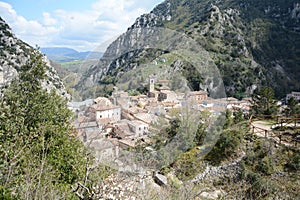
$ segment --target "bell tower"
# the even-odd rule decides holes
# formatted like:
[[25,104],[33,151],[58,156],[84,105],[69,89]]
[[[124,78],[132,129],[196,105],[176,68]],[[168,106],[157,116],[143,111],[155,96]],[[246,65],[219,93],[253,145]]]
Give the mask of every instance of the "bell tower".
[[154,92],[155,88],[154,87],[154,81],[155,83],[154,78],[150,77],[149,80],[149,92]]

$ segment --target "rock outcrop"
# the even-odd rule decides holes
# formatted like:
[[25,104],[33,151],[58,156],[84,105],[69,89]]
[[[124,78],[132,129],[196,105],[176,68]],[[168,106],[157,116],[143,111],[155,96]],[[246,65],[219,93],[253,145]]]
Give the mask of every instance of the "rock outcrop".
[[[18,77],[18,72],[21,68],[23,66],[29,61],[30,57],[30,53],[33,52],[36,54],[41,54],[40,52],[19,39],[14,35],[11,29],[7,23],[0,17],[0,89],[5,86],[9,85],[10,82]],[[46,73],[47,79],[42,82],[42,86],[47,90],[56,89],[57,93],[68,98],[69,97],[62,82],[58,76],[56,71],[50,64],[49,60],[44,56],[43,60],[46,64],[47,68]]]

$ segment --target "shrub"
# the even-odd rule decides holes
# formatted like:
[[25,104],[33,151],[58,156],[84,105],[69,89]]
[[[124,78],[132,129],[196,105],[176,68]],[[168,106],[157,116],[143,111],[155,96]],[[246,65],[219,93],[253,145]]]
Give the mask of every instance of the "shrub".
[[193,178],[204,169],[203,164],[202,158],[197,156],[199,152],[200,151],[195,148],[193,149],[180,155],[180,156],[174,164],[172,165],[175,170],[175,175],[181,180],[188,180],[192,178]]
[[224,160],[228,159],[234,155],[236,151],[239,147],[241,143],[241,139],[242,133],[238,130],[233,130],[226,130],[221,134],[219,139],[216,144],[211,151],[211,152],[204,158],[209,161],[213,164],[215,165],[219,165]]

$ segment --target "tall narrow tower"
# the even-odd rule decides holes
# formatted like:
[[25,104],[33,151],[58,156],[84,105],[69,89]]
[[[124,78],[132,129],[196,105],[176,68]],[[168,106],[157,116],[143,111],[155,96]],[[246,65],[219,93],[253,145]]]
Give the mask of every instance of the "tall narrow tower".
[[154,92],[154,80],[151,76],[149,79],[149,92]]

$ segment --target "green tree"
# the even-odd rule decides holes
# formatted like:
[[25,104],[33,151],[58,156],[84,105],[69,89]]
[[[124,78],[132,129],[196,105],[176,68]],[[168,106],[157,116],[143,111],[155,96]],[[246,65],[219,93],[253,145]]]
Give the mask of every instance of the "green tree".
[[278,113],[279,107],[278,105],[277,107],[277,102],[274,98],[274,90],[270,87],[265,86],[263,87],[262,87],[257,91],[253,94],[252,99],[252,106],[251,110],[252,114],[271,115],[275,115]]
[[243,121],[244,119],[243,112],[240,110],[238,111],[233,112],[234,120],[233,120],[235,124],[236,124]]
[[218,165],[223,161],[232,157],[235,156],[236,153],[240,146],[243,136],[247,130],[246,126],[245,124],[238,128],[233,128],[225,130],[222,132],[219,139],[215,145],[212,149],[205,157],[205,159],[209,161],[214,165]]
[[208,128],[210,123],[211,115],[209,111],[202,111],[200,115],[200,123],[199,121],[196,133],[194,140],[195,145],[203,145],[205,141],[205,138],[208,137],[208,133],[207,128]]
[[10,86],[5,90],[0,100],[0,186],[13,194],[17,194],[23,199],[56,199],[60,198],[69,199],[73,197],[71,190],[71,185],[82,179],[85,173],[86,160],[85,153],[86,151],[82,143],[70,135],[73,131],[70,121],[72,114],[66,105],[66,101],[60,96],[53,91],[49,93],[41,87],[41,82],[46,79],[45,71],[47,67],[42,60],[42,56],[33,50],[30,55],[31,59],[21,69],[19,73],[19,78],[12,82]]
[[225,116],[224,129],[226,129],[232,126],[233,122],[232,113],[231,111],[227,109],[225,113]]
[[167,127],[166,130],[167,135],[168,139],[172,139],[173,138],[177,135],[179,127],[180,127],[180,120],[176,118],[176,119],[171,120],[170,122],[170,126]]
[[300,110],[300,106],[298,105],[298,101],[294,98],[292,97],[288,100],[287,107],[285,110],[285,114],[288,116],[295,115],[295,114],[299,114]]

